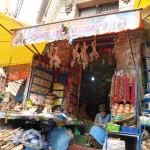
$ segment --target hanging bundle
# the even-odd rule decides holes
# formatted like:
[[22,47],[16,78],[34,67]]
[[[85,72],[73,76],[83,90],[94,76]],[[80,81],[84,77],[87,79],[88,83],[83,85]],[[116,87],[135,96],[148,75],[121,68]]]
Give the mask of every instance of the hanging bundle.
[[61,61],[58,55],[58,49],[60,48],[56,47],[55,48],[52,46],[51,45],[48,55],[50,59],[50,67],[53,68],[53,67],[58,68],[60,67]]
[[113,105],[116,101],[117,103],[119,102],[123,102],[125,104],[127,102],[131,101],[131,104],[134,105],[135,101],[135,80],[133,76],[132,78],[131,89],[131,93],[130,90],[129,78],[128,74],[121,72],[119,72],[115,74],[113,78],[113,82],[112,80],[113,83],[111,89],[112,89],[111,92],[111,97],[112,103]]
[[80,63],[80,57],[81,57],[78,51],[79,47],[79,44],[76,44],[75,48],[74,48],[72,53],[73,59],[71,62],[71,66],[73,67],[76,62]]
[[92,47],[92,52],[90,54],[91,61],[95,60],[93,59],[97,60],[99,56],[99,55],[96,49],[96,40],[95,40],[91,43]]
[[81,59],[83,67],[84,70],[88,65],[88,56],[86,51],[88,47],[86,44],[86,42],[84,42],[82,47],[81,50]]

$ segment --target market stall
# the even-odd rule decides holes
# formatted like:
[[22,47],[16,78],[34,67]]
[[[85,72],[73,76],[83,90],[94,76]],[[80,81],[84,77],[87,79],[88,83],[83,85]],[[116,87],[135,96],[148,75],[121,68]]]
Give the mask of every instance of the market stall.
[[[52,123],[56,122],[57,126],[60,127],[67,125],[77,124],[76,118],[78,115],[80,102],[82,102],[83,97],[87,99],[90,98],[91,102],[90,105],[96,107],[101,103],[105,103],[111,111],[111,121],[107,124],[106,128],[109,137],[111,137],[111,133],[117,132],[118,136],[133,137],[140,139],[139,134],[139,129],[130,126],[137,126],[138,118],[137,75],[137,69],[132,52],[131,42],[128,46],[123,44],[122,40],[130,41],[130,35],[133,31],[123,32],[127,30],[140,30],[142,26],[141,25],[140,14],[138,10],[133,10],[129,12],[125,11],[119,13],[115,13],[82,18],[60,22],[14,30],[12,45],[17,46],[27,44],[41,43],[46,41],[49,42],[44,50],[43,55],[37,54],[34,55],[30,69],[29,77],[28,77],[24,91],[23,103],[7,102],[1,114],[2,118],[11,119],[23,119],[32,121],[49,120],[50,128],[49,136],[47,136],[48,143],[47,148],[48,150],[50,143],[51,131]],[[127,141],[118,139],[116,142],[107,138],[103,148],[109,149],[110,144],[116,143],[125,149]],[[88,89],[82,82],[83,80],[87,85],[88,75],[90,71],[91,81],[95,81],[98,83],[91,84],[91,91],[84,92]],[[122,57],[116,56],[122,54],[120,49],[124,50],[129,59],[123,63]],[[96,76],[92,73],[95,69],[100,74]],[[95,112],[90,116],[95,116],[97,110],[88,112]],[[133,147],[140,143],[137,139]],[[39,146],[39,142],[34,141],[34,145]],[[113,22],[110,24],[110,16]],[[119,61],[121,65],[125,65],[125,67],[119,65]],[[31,139],[28,143],[32,144]],[[124,63],[129,62],[129,65]],[[19,142],[24,144],[23,141]],[[69,45],[67,40],[69,40]],[[109,96],[110,89],[111,91]]]

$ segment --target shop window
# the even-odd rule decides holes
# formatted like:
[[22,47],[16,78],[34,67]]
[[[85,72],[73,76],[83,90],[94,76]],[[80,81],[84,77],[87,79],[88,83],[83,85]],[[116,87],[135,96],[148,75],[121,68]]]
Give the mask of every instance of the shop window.
[[119,3],[117,2],[112,2],[114,3],[110,3],[102,5],[96,7],[92,7],[81,9],[80,8],[79,13],[80,17],[89,16],[97,14],[99,14],[111,11],[118,10],[119,6]]

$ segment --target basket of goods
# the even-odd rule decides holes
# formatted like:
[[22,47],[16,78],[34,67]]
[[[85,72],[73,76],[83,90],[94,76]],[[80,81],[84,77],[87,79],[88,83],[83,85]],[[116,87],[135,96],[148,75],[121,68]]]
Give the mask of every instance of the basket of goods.
[[120,128],[120,125],[115,124],[111,123],[108,123],[106,126],[106,131],[119,132]]
[[114,116],[113,120],[116,121],[118,121],[123,120],[123,116],[121,115],[117,115],[119,116]]
[[[114,117],[113,118],[113,122],[121,122],[119,123],[123,122],[122,123],[127,121],[133,118],[134,114],[134,107],[127,103],[125,104],[121,104],[115,103],[113,107],[112,114]],[[121,118],[119,117],[122,116]]]

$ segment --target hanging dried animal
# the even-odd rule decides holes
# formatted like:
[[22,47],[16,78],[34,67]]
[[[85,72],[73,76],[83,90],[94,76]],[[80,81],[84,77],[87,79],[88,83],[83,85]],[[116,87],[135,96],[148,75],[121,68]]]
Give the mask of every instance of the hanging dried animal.
[[52,48],[50,48],[49,56],[50,60],[50,67],[53,68],[51,67],[59,68],[61,63],[61,61],[59,57],[58,56],[58,47],[55,47],[55,50],[52,46]]
[[73,50],[73,54],[72,52],[73,58],[73,59],[71,63],[72,68],[77,60],[78,63],[80,63],[80,59],[81,57],[78,51],[79,47],[79,44],[76,44],[75,48]]
[[88,47],[86,44],[86,42],[84,42],[82,47],[81,50],[81,59],[83,67],[84,70],[87,66],[88,64],[88,56],[86,51]]
[[92,51],[90,55],[91,60],[92,62],[95,58],[97,61],[98,56],[99,56],[96,50],[96,40],[95,40],[91,43],[92,45]]

